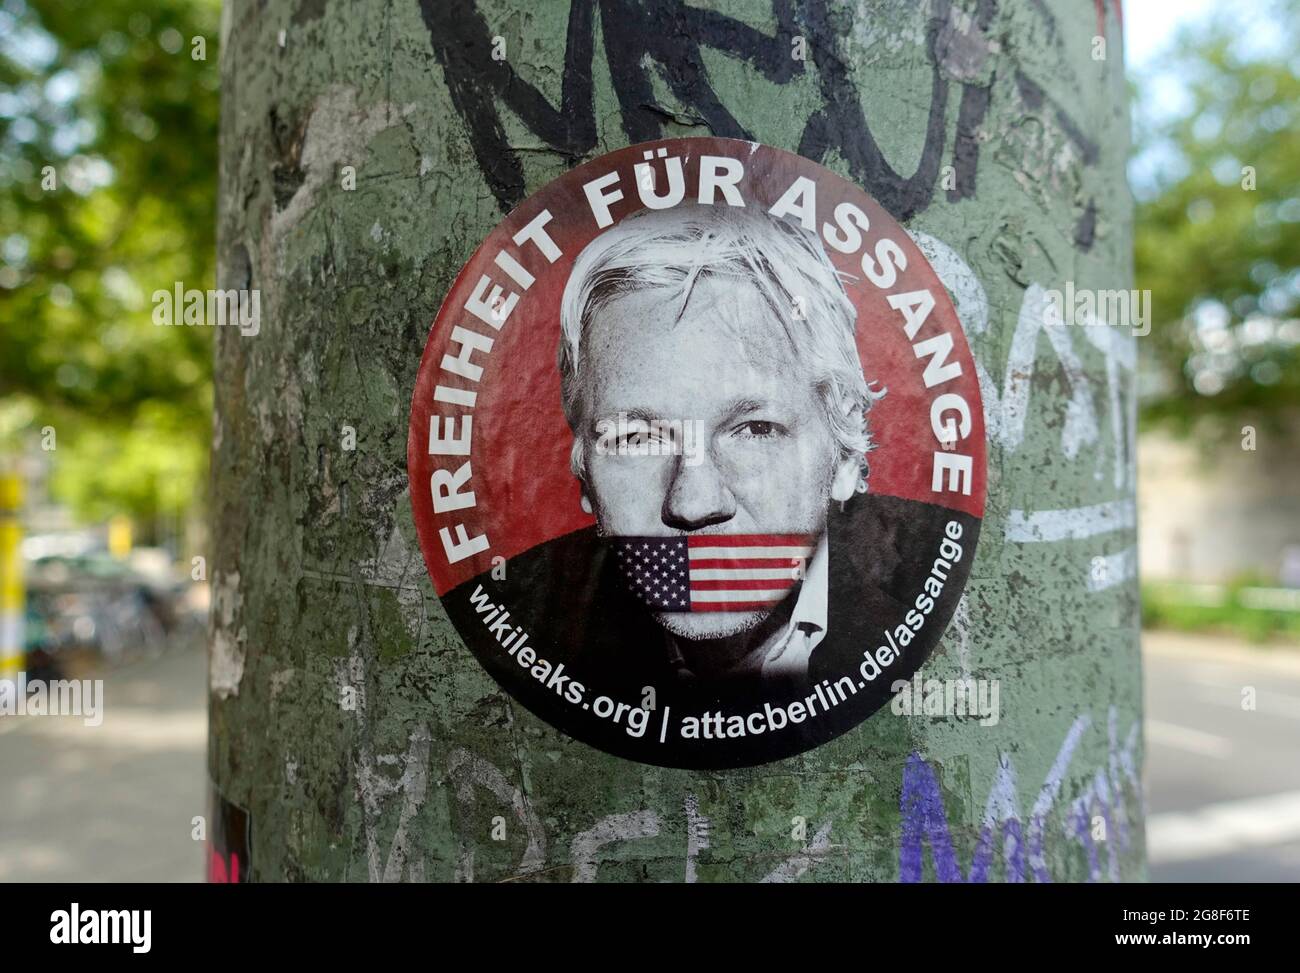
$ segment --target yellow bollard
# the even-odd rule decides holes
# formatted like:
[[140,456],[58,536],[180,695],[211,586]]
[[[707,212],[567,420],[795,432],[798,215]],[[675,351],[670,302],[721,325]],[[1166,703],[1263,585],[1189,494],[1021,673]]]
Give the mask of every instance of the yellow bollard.
[[129,517],[120,514],[111,517],[108,523],[108,544],[110,555],[119,560],[128,556],[132,548],[132,523]]
[[24,644],[25,596],[20,548],[22,532],[19,515],[22,502],[23,482],[20,476],[0,473],[0,679],[15,679],[24,668],[25,650]]

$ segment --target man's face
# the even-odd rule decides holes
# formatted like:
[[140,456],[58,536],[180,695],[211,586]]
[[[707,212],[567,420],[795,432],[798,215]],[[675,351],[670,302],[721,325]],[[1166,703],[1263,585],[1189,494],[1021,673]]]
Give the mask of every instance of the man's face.
[[[680,319],[676,318],[680,297],[667,289],[651,288],[616,298],[595,315],[587,332],[582,365],[591,406],[586,437],[587,494],[601,534],[613,536],[677,536],[683,534],[820,534],[824,531],[833,478],[843,465],[819,396],[797,367],[797,358],[777,319],[751,284],[707,278],[697,283]],[[685,456],[681,448],[641,456],[596,447],[600,430],[620,421],[634,429],[661,420],[688,425],[702,434]],[[692,613],[660,611],[658,621],[677,636],[694,639],[726,637],[755,627],[771,608],[756,611]]]

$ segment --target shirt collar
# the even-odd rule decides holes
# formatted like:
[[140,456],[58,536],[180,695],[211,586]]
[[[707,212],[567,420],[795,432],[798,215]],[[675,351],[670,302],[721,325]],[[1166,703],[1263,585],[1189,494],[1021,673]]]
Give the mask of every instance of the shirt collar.
[[[776,638],[769,641],[766,651],[757,650],[759,660],[748,664],[760,665],[764,674],[806,674],[810,653],[824,638],[827,628],[829,573],[828,532],[824,531],[806,567],[789,623]],[[691,676],[675,637],[665,630],[664,634],[670,665],[682,675]],[[801,651],[790,652],[790,640],[800,627],[807,635]]]
[[762,661],[761,670],[765,677],[773,677],[802,679],[807,674],[811,653],[826,635],[828,596],[828,536],[823,532],[816,549],[806,568],[790,621],[779,637],[771,642]]
[[828,547],[828,532],[824,531],[808,564],[792,616],[789,632],[797,626],[803,626],[809,633],[814,646],[820,641],[827,628],[829,560]]

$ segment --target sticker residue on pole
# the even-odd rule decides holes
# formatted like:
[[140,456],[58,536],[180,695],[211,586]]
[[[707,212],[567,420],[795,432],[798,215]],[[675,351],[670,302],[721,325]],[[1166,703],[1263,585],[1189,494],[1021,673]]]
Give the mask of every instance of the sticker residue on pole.
[[210,785],[210,832],[208,844],[207,879],[208,883],[247,883],[250,869],[251,820],[247,810],[227,800],[214,785]]

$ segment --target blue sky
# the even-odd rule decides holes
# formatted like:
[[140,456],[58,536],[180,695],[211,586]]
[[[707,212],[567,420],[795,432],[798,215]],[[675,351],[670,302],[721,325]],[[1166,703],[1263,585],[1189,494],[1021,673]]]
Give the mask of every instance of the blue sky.
[[[1205,22],[1218,4],[1211,0],[1127,0],[1124,4],[1124,36],[1126,63],[1130,71],[1145,71],[1157,66],[1155,60],[1180,26]],[[1259,5],[1248,2],[1233,4],[1238,9]]]
[[[1164,65],[1163,58],[1181,29],[1195,31],[1207,25],[1217,15],[1232,13],[1237,31],[1237,50],[1244,56],[1274,54],[1291,34],[1278,28],[1276,11],[1272,0],[1124,0],[1124,35],[1126,70],[1137,82],[1138,103],[1133,106],[1135,116],[1150,122],[1182,114],[1189,108],[1183,80],[1176,67]],[[1157,144],[1135,157],[1129,165],[1130,184],[1140,199],[1156,189],[1155,172],[1174,164],[1171,147]]]

